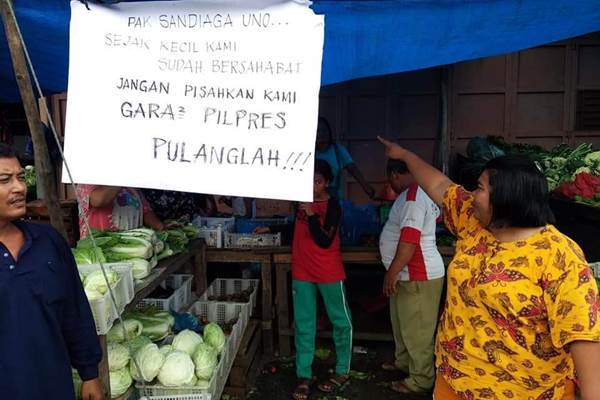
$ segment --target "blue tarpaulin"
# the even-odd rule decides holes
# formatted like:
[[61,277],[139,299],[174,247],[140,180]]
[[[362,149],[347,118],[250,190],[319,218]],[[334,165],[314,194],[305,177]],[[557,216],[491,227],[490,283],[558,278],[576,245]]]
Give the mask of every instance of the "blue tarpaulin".
[[[326,15],[326,29],[322,79],[323,85],[364,77],[402,72],[516,51],[600,30],[600,0],[436,0],[391,0],[317,1],[312,6],[315,12]],[[13,0],[19,22],[42,86],[46,94],[67,90],[68,60],[68,37],[70,6],[67,0]],[[3,30],[0,34],[0,101],[18,101],[19,97]]]

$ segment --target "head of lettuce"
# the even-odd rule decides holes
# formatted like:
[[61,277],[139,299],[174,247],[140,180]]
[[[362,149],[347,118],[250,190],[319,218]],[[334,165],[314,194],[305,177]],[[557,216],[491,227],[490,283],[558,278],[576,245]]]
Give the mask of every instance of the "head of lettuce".
[[75,395],[71,365],[82,379],[81,392],[84,399],[99,400],[104,398],[98,379],[98,367],[102,354],[89,304],[84,291],[72,253],[65,239],[50,225],[29,223],[21,221],[26,212],[26,195],[25,172],[10,148],[0,143],[0,346],[2,378],[0,378],[0,391],[2,399],[39,399],[51,397],[57,399],[74,399]]

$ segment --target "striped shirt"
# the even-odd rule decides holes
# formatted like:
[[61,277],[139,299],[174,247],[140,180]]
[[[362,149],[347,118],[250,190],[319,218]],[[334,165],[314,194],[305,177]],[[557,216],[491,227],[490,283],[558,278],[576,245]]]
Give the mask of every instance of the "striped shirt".
[[404,281],[425,281],[443,277],[445,273],[443,261],[436,245],[436,221],[440,215],[440,210],[421,188],[416,185],[412,185],[398,196],[391,209],[388,220],[383,229],[380,238],[380,250],[384,266],[388,269],[394,259],[399,241],[416,245],[415,251],[407,266],[398,274],[398,279]]

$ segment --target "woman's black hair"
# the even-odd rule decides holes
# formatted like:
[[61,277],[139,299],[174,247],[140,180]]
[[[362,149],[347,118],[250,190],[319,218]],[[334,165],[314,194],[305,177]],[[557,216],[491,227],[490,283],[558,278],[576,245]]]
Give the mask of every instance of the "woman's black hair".
[[405,174],[409,172],[408,168],[405,162],[404,161],[392,159],[388,159],[386,168],[388,176],[393,172],[400,174]]
[[333,132],[331,126],[328,121],[325,117],[319,116],[318,119],[318,126],[321,125],[325,130],[328,136],[328,145],[330,145],[334,144],[333,136]]
[[327,182],[331,182],[333,176],[331,168],[328,162],[324,160],[320,159],[316,159],[315,161],[314,172],[319,174],[324,177]]
[[490,225],[496,227],[539,227],[555,223],[555,218],[549,204],[548,184],[542,172],[532,160],[526,157],[518,156],[503,156],[488,161],[485,167],[489,174],[490,194],[490,201],[492,216]]

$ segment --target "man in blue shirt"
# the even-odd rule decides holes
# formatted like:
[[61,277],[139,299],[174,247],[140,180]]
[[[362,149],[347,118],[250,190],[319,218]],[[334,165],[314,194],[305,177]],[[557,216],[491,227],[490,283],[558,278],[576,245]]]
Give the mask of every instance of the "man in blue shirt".
[[72,379],[71,365],[78,371],[83,381],[82,394],[84,400],[102,400],[103,396],[98,377],[98,367],[102,354],[90,308],[81,284],[75,262],[66,241],[49,225],[31,224],[20,221],[26,211],[26,188],[23,168],[8,146],[0,143],[0,398],[14,400],[69,400],[75,397]]

